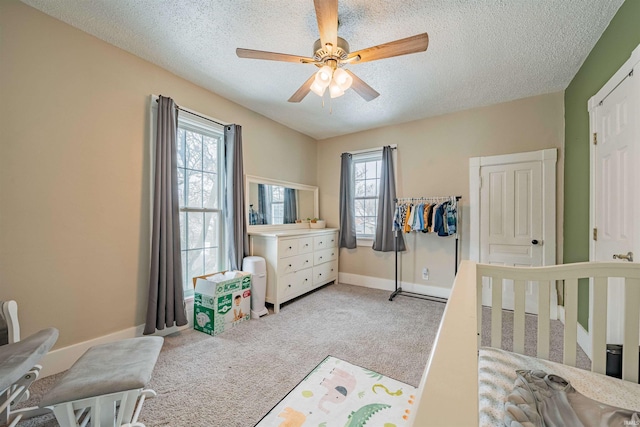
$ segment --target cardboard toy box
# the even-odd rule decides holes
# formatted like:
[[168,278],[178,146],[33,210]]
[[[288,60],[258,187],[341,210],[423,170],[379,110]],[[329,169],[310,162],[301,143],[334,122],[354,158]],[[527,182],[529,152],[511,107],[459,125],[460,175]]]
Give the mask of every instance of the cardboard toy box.
[[[195,290],[194,303],[194,329],[212,335],[217,335],[250,318],[251,274],[246,272],[236,271],[230,271],[206,275],[193,278]],[[211,281],[212,277],[217,281]]]

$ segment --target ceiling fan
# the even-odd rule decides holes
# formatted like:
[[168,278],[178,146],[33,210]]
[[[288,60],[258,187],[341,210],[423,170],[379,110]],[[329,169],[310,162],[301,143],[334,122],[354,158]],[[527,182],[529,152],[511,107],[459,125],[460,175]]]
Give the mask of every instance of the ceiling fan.
[[313,45],[314,57],[308,57],[241,48],[236,49],[237,56],[241,58],[247,58],[299,63],[315,65],[321,69],[314,74],[290,97],[289,102],[300,102],[311,90],[321,97],[328,88],[331,99],[340,96],[350,87],[368,102],[378,97],[379,93],[349,70],[342,68],[346,65],[354,64],[424,51],[427,49],[429,40],[427,32],[417,35],[364,49],[354,52],[350,52],[348,42],[337,35],[338,25],[338,0],[314,0],[314,2],[320,37]]

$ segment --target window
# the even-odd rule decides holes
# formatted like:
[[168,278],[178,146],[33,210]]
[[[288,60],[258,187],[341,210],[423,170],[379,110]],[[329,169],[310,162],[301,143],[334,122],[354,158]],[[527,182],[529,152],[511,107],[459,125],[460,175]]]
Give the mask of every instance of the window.
[[272,224],[284,224],[284,187],[281,186],[271,185],[271,212]]
[[355,191],[354,195],[356,234],[357,238],[373,238],[375,234],[377,215],[378,194],[380,186],[380,181],[382,157],[382,151],[377,151],[353,155],[354,179],[354,185]]
[[223,246],[222,187],[222,153],[224,136],[222,129],[210,122],[182,112],[178,119],[177,163],[180,216],[180,231],[184,289],[185,298],[193,295],[193,277],[220,271],[226,268],[222,258],[226,253]]

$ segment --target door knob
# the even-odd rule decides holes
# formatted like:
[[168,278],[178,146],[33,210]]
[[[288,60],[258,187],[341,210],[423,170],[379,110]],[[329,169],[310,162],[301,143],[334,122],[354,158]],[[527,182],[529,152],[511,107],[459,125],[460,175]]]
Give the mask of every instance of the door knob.
[[534,239],[530,242],[534,245],[536,245],[540,242],[536,239]]
[[628,252],[625,256],[625,254],[615,254],[613,255],[613,259],[617,259],[624,260],[622,259],[629,261],[629,262],[633,262],[633,254],[632,252]]

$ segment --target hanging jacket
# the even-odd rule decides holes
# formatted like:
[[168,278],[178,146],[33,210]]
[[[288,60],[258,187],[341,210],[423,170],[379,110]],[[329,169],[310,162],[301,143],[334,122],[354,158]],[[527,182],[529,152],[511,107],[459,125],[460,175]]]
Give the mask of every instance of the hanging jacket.
[[439,236],[447,236],[444,227],[444,203],[437,206],[434,221],[434,227],[433,232],[437,232]]

